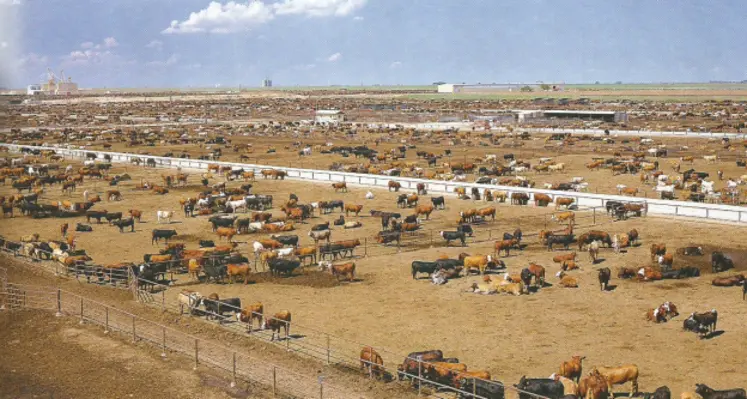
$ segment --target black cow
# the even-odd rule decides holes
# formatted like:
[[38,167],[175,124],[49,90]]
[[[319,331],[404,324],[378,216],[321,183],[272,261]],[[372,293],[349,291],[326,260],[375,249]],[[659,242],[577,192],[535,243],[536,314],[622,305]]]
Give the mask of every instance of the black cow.
[[211,280],[223,282],[227,274],[227,265],[219,263],[219,259],[213,258],[203,266],[203,270],[208,280]]
[[733,261],[728,257],[719,251],[714,251],[711,256],[712,262],[712,272],[716,273],[728,270],[734,267]]
[[412,214],[414,215],[409,215],[404,218],[404,222],[407,223],[416,223],[418,215],[416,214]]
[[165,239],[166,243],[168,243],[169,239],[173,238],[172,237],[177,235],[177,232],[174,230],[155,229],[153,230],[152,231],[152,246],[155,242],[156,244],[161,239]]
[[598,274],[598,278],[600,285],[600,287],[602,291],[606,291],[608,289],[609,285],[609,281],[611,277],[611,270],[606,267],[604,268],[599,269]]
[[268,262],[271,274],[276,275],[284,274],[288,276],[292,275],[293,271],[300,266],[300,261],[296,260],[278,259],[272,259]]
[[[324,222],[326,223],[317,224],[311,227],[311,231],[321,231],[328,230],[329,228],[329,222]],[[341,214],[340,216],[342,219],[342,223],[344,226],[344,219]]]
[[122,218],[122,212],[115,212],[111,213],[106,213],[105,218],[111,226],[113,220],[114,221],[123,219]]
[[[462,378],[460,381],[460,390],[466,392],[473,393],[480,397],[488,399],[504,399],[505,397],[503,383],[496,381],[487,381],[479,379],[472,379]],[[472,398],[475,396],[465,394],[459,391],[459,399]]]
[[[339,218],[334,220],[333,223],[336,226],[342,226],[346,223],[343,215],[340,215]],[[328,221],[326,224],[328,230]],[[319,226],[318,224],[317,226]],[[312,229],[313,231],[313,228]]]
[[547,242],[548,250],[553,250],[553,244],[560,244],[564,246],[564,249],[568,250],[570,245],[576,241],[575,236],[571,234],[569,235],[552,235],[547,237]]
[[275,240],[286,246],[288,246],[297,247],[299,238],[297,235],[271,235],[270,237]]
[[234,224],[238,217],[227,218],[218,216],[213,216],[207,220],[212,224],[212,231],[216,231],[218,227],[234,227]]
[[236,222],[236,227],[239,233],[247,233],[251,222],[252,221],[248,218],[244,218],[242,219],[238,219]]
[[101,219],[106,217],[107,213],[106,211],[87,211],[85,215],[86,217],[87,222],[90,223],[90,219],[96,219],[97,223],[101,223]]
[[78,224],[77,222],[75,231],[80,232],[91,232],[93,231],[92,226],[79,223]]
[[747,399],[747,395],[744,389],[740,388],[731,389],[725,390],[715,390],[709,387],[704,384],[696,384],[695,392],[702,396],[705,399]]
[[437,269],[453,269],[459,266],[463,266],[464,263],[463,260],[455,259],[439,259],[434,262],[437,264]]
[[131,227],[131,232],[134,232],[134,218],[131,217],[127,219],[114,221],[114,225],[119,228],[121,234],[122,232],[123,234],[125,226],[126,227]]
[[524,375],[519,382],[520,383],[513,385],[520,390],[519,395],[519,399],[531,399],[535,398],[532,394],[543,396],[552,399],[559,399],[564,396],[563,384],[559,381],[555,381],[554,379],[527,379]]
[[450,242],[454,240],[460,240],[462,246],[466,246],[465,241],[465,233],[460,231],[441,231],[440,234],[445,241],[446,239],[447,245],[448,246],[450,246]]
[[323,260],[329,255],[334,261],[339,256],[344,257],[343,252],[347,250],[340,244],[330,243],[332,244],[326,244],[319,246],[319,253],[322,260]]
[[468,236],[472,237],[474,234],[474,232],[470,224],[461,224],[457,226],[457,231],[465,234]]
[[236,313],[241,312],[241,302],[240,298],[230,298],[218,300],[214,300],[206,298],[203,298],[202,302],[204,303],[206,311],[206,319],[219,318],[223,319],[223,314],[231,312]]
[[644,399],[671,399],[671,393],[670,389],[666,386],[664,386],[657,388],[653,393],[649,394],[644,394]]
[[398,365],[398,380],[402,381],[402,380],[410,378],[410,375],[415,375],[416,377],[419,373],[420,365],[423,362],[441,361],[443,358],[443,352],[440,350],[427,350],[429,351],[413,352],[408,354],[401,365]]
[[199,246],[202,248],[215,247],[214,241],[212,240],[199,240]]
[[411,267],[412,271],[412,278],[416,280],[417,273],[427,273],[429,276],[436,271],[439,265],[437,262],[419,261],[412,261]]
[[396,241],[399,245],[401,237],[401,231],[381,231],[376,235],[377,242],[381,244],[385,244]]
[[696,277],[700,276],[700,271],[697,267],[687,266],[680,269],[662,272],[663,279],[678,279]]
[[693,319],[710,332],[715,332],[718,318],[718,312],[714,308],[710,312],[700,313],[694,313],[690,316]]
[[433,197],[432,196],[431,201],[435,208],[440,209],[445,209],[445,200],[444,196],[439,196],[441,197]]
[[697,247],[691,246],[689,247],[684,247],[682,250],[682,254],[686,256],[702,256],[703,252],[702,247]]
[[619,201],[607,201],[605,205],[606,211],[608,215],[612,212],[618,207],[623,206],[623,203]]
[[697,321],[692,317],[692,315],[683,321],[683,329],[687,331],[691,331],[697,333],[702,336],[706,334],[709,331]]

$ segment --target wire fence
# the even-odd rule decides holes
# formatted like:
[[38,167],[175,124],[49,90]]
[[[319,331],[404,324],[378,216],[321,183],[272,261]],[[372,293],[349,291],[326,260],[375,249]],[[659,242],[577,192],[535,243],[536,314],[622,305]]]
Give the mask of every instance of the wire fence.
[[[174,288],[168,284],[135,277],[132,268],[115,269],[85,264],[65,265],[56,261],[47,262],[36,258],[34,264],[41,264],[58,275],[73,275],[78,279],[85,277],[88,282],[131,290],[139,302],[170,312],[213,320],[222,327],[242,336],[249,336],[281,347],[290,352],[320,361],[328,365],[358,370],[369,363],[360,359],[361,348],[370,348],[389,358],[396,358],[402,355],[387,349],[364,344],[330,334],[321,330],[275,319],[283,327],[284,335],[277,334],[278,338],[271,331],[253,328],[239,322],[234,314],[242,312],[241,308],[225,304],[218,305],[223,311],[217,312],[189,307],[185,310],[185,304],[169,292]],[[402,371],[390,365],[373,364],[370,373],[375,369],[391,378],[410,379],[419,392],[427,390],[436,397],[448,396],[455,393],[464,397],[491,397],[477,395],[478,383],[470,384],[474,392],[461,391],[449,383],[438,380],[438,373],[431,362],[414,358],[405,359],[405,363],[416,364],[418,373],[414,373],[415,368]],[[436,230],[424,230],[412,233],[403,233],[401,242],[397,245],[380,245],[364,238],[357,256],[378,256],[407,251],[412,251],[444,244]],[[550,214],[500,220],[501,224],[511,228],[519,227],[534,231],[541,229],[556,232],[561,230]],[[581,208],[574,212],[575,222],[574,227],[578,229],[607,223],[612,220],[596,208]],[[468,239],[469,244],[503,239],[503,230],[494,228],[490,221],[475,226],[474,234]],[[29,303],[28,290],[23,296],[16,293],[13,288],[7,288],[17,306],[42,306],[52,299],[40,294]],[[100,311],[95,307],[85,308],[86,301],[82,300],[81,313],[108,325],[108,310]],[[226,370],[225,356],[205,355],[204,362]],[[171,339],[171,346],[187,351],[194,343],[176,336]],[[483,381],[483,383],[511,391],[517,391],[513,386],[505,386],[495,381]],[[24,256],[23,243],[15,243],[13,253],[17,256]],[[252,314],[265,320],[274,319],[263,314]],[[540,233],[525,233],[523,237],[533,237]],[[154,341],[145,331],[142,338]],[[24,302],[18,305],[18,298],[24,298]],[[12,242],[6,241],[5,248]]]
[[35,309],[53,311],[60,316],[67,316],[79,318],[81,323],[100,325],[107,332],[115,332],[132,339],[133,343],[144,342],[161,351],[161,355],[165,357],[172,353],[184,356],[192,360],[194,370],[204,366],[222,371],[230,374],[233,386],[239,381],[256,384],[277,397],[304,398],[346,398],[363,396],[332,384],[317,376],[308,376],[254,357],[244,351],[228,348],[217,343],[175,330],[169,327],[143,318],[133,314],[64,290],[47,287],[10,283],[5,283],[2,293],[8,310]]

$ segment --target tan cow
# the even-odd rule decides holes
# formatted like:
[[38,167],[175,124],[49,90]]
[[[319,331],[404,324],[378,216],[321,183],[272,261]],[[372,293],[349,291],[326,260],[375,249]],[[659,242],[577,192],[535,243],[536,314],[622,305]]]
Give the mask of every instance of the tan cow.
[[629,397],[632,397],[638,393],[638,382],[639,370],[636,365],[631,364],[618,367],[597,367],[592,370],[592,374],[596,369],[607,381],[608,391],[611,395],[613,393],[612,386],[624,384],[631,381],[632,387]]

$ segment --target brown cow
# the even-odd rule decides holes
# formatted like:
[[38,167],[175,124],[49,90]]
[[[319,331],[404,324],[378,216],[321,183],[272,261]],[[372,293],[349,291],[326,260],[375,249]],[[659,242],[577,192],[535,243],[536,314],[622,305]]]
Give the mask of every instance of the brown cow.
[[355,278],[355,269],[356,267],[355,262],[350,262],[342,264],[337,265],[333,265],[331,262],[327,262],[324,266],[329,270],[338,281],[342,275],[345,279],[346,277],[349,282],[353,282]]
[[60,231],[63,238],[67,236],[67,232],[69,227],[68,223],[65,223],[60,226]]
[[461,363],[431,362],[429,363],[423,363],[423,374],[425,378],[431,381],[443,384],[450,384],[453,380],[453,375],[458,372],[467,372],[467,365]]
[[562,255],[558,255],[553,257],[553,262],[558,263],[562,263],[566,261],[575,261],[577,255],[575,251],[570,253]]
[[652,261],[656,259],[657,256],[664,255],[666,252],[666,244],[659,244],[655,243],[651,245],[650,250],[651,257]]
[[579,266],[572,260],[567,260],[562,262],[561,269],[563,271],[567,271],[579,269]]
[[496,255],[500,256],[500,251],[505,251],[507,257],[508,256],[509,256],[510,249],[518,244],[518,241],[515,239],[512,239],[508,240],[496,241],[494,244],[494,248]]
[[572,205],[575,200],[575,199],[572,198],[556,197],[555,201],[556,207],[556,209],[558,209],[562,206],[566,206],[566,209],[570,207],[570,205]]
[[349,211],[355,213],[356,217],[357,217],[362,210],[363,209],[363,205],[359,205],[345,204],[345,207],[344,207],[346,215],[347,216],[349,215]]
[[452,372],[453,377],[451,382],[452,386],[458,389],[461,389],[462,380],[475,379],[479,379],[488,381],[491,380],[492,376],[490,372],[483,370],[474,370],[470,371],[461,371]]
[[128,211],[132,218],[136,219],[139,222],[141,222],[142,211],[135,209],[131,209]]
[[489,216],[491,217],[493,221],[495,220],[496,216],[496,208],[494,207],[486,207],[477,210],[477,215],[484,217],[482,218],[486,218]]
[[578,388],[578,397],[588,399],[602,399],[608,396],[611,390],[608,385],[606,378],[598,372],[595,368],[590,374],[579,381]]
[[661,272],[650,267],[643,267],[638,270],[637,274],[639,281],[655,281],[662,280],[663,276]]
[[568,221],[570,225],[575,223],[575,213],[571,211],[566,211],[568,212],[564,212],[553,214],[551,219],[559,221],[558,222],[558,223],[562,223]]
[[528,269],[531,274],[535,277],[535,284],[539,283],[541,285],[539,286],[544,286],[545,282],[545,269],[543,266],[535,264],[536,263],[530,263],[530,264],[527,269]]
[[258,327],[261,328],[262,324],[263,316],[263,305],[260,301],[253,304],[245,307],[244,307],[240,313],[237,313],[237,321],[249,324],[247,332],[252,332],[254,319],[256,319],[258,323]]
[[219,239],[223,238],[224,236],[230,243],[232,239],[237,233],[237,230],[234,228],[221,227],[217,228],[216,233],[217,234]]
[[274,341],[275,336],[276,332],[280,340],[280,331],[281,327],[284,328],[285,334],[288,338],[291,320],[291,312],[287,310],[284,310],[277,313],[271,318],[265,318],[264,323],[262,329],[271,329],[272,331],[271,341]]
[[545,207],[550,203],[552,202],[552,198],[548,195],[544,194],[539,194],[539,193],[534,195],[535,206],[538,206]]
[[611,386],[624,384],[628,382],[632,382],[632,388],[629,396],[632,397],[638,393],[638,381],[639,371],[637,366],[633,364],[616,367],[597,367],[592,370],[592,374],[596,369],[606,380],[609,394],[613,394]]
[[564,361],[560,366],[559,375],[570,379],[579,382],[582,372],[582,362],[585,358],[585,356],[578,356],[574,355],[570,361]]
[[367,370],[368,375],[377,379],[381,379],[384,375],[384,363],[382,357],[373,348],[366,346],[361,350],[359,358],[360,362],[360,371]]
[[309,247],[304,247],[298,248],[294,251],[294,255],[295,255],[303,262],[305,258],[309,258],[313,263],[316,263],[316,257],[317,249],[314,245]]
[[717,277],[712,280],[712,285],[715,286],[723,287],[738,286],[743,284],[747,285],[745,282],[745,276],[741,274],[725,277]]
[[227,264],[227,275],[230,281],[235,282],[235,278],[243,276],[244,278],[244,284],[248,284],[248,280],[251,273],[251,270],[248,264]]
[[388,183],[388,190],[390,191],[395,190],[393,191],[398,192],[401,187],[401,184],[398,182],[391,180]]
[[106,193],[106,197],[108,201],[117,200],[122,200],[122,196],[119,190],[108,190]]
[[420,215],[425,215],[427,220],[428,220],[430,215],[433,211],[435,207],[431,204],[426,204],[428,205],[418,205],[414,210],[415,214],[419,216]]
[[334,188],[335,192],[337,192],[341,191],[346,192],[348,191],[347,187],[346,182],[339,182],[337,183],[333,183],[332,186]]

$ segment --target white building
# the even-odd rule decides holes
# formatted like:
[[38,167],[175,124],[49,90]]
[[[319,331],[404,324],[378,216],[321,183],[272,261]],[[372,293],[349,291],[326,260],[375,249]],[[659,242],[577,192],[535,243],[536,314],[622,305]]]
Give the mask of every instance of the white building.
[[315,113],[315,122],[323,124],[338,124],[345,121],[345,117],[343,112],[339,110],[317,110]]
[[262,82],[261,87],[266,88],[272,87],[272,80],[268,78],[269,79],[264,79]]
[[27,85],[27,95],[36,95],[43,94],[42,85],[38,84]]

